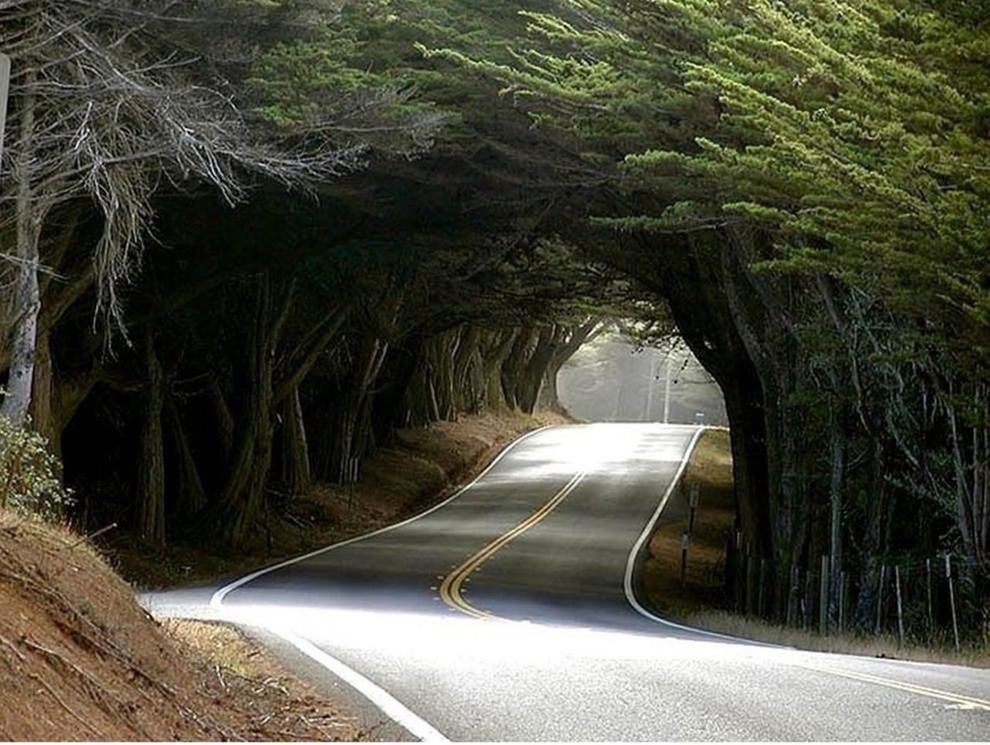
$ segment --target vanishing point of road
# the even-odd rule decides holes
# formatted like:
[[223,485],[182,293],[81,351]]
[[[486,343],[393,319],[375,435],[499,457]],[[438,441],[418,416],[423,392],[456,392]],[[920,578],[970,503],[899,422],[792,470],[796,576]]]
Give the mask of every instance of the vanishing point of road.
[[990,736],[990,670],[807,652],[746,642],[672,624],[652,614],[636,597],[638,555],[654,521],[677,519],[685,508],[676,483],[699,432],[696,427],[652,424],[595,424],[545,428],[515,441],[475,482],[441,505],[403,524],[259,571],[222,585],[148,594],[142,599],[155,615],[227,619],[254,631],[307,675],[347,692],[389,722],[377,732],[384,739],[528,741],[535,740],[987,740]]

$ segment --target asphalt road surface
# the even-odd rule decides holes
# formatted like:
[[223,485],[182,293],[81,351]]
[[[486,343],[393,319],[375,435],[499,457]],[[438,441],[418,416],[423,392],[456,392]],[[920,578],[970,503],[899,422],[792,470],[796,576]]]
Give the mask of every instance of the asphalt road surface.
[[157,616],[222,617],[256,630],[312,676],[325,678],[395,722],[378,731],[379,737],[439,740],[987,740],[990,736],[990,670],[813,653],[749,643],[671,624],[652,615],[635,599],[636,552],[655,516],[671,520],[680,507],[675,483],[698,432],[695,427],[651,424],[595,424],[547,428],[516,441],[478,480],[443,505],[412,521],[218,586],[151,594],[142,599]]

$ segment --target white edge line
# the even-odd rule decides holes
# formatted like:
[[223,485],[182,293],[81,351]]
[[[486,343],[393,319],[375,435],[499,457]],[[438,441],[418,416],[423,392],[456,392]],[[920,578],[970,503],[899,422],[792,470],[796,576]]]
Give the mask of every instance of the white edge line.
[[[367,699],[388,717],[423,741],[434,742],[448,742],[447,738],[432,726],[405,706],[383,688],[344,663],[328,654],[307,640],[287,630],[275,627],[266,627],[270,631],[322,666],[342,680]],[[220,608],[226,595],[263,575],[335,549],[391,531],[420,519],[445,506],[469,490],[519,444],[531,437],[552,427],[547,425],[525,434],[508,444],[485,469],[470,482],[446,499],[421,513],[396,524],[316,550],[245,575],[216,591],[211,598],[209,607]]]
[[341,661],[325,652],[309,641],[287,630],[275,627],[265,627],[269,631],[290,644],[302,653],[331,672],[371,702],[385,715],[424,742],[449,742],[448,738],[423,719],[415,714],[384,689]]
[[680,481],[698,442],[705,431],[706,427],[698,427],[688,444],[682,456],[682,460],[669,485],[662,496],[656,509],[628,555],[624,579],[624,593],[631,607],[643,616],[657,623],[685,631],[720,639],[746,643],[759,646],[778,646],[679,624],[663,618],[649,611],[637,600],[633,586],[633,576],[637,560],[644,545],[649,539],[670,497]]

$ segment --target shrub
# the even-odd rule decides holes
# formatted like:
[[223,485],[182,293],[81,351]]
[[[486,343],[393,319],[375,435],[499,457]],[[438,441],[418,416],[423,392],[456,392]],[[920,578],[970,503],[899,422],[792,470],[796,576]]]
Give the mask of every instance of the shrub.
[[47,442],[41,435],[27,427],[19,427],[5,417],[0,415],[0,507],[10,509],[18,513],[38,515],[46,519],[52,519],[62,516],[66,508],[72,504],[71,492],[64,488],[59,477],[60,465],[58,460],[47,448]]

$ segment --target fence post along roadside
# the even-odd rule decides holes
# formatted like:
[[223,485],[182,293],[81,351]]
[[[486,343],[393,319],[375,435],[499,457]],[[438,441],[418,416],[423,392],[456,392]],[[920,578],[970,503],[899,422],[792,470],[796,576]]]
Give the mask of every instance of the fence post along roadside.
[[951,567],[951,559],[949,554],[944,555],[946,577],[948,584],[954,642],[957,652],[960,648],[960,644],[955,596]]
[[757,612],[760,617],[763,617],[765,612],[765,592],[767,576],[766,567],[766,559],[761,557],[760,561],[759,578],[759,584],[757,608]]
[[345,460],[344,466],[344,481],[347,486],[347,505],[348,511],[353,511],[354,505],[355,485],[359,478],[360,458],[356,457],[350,457]]
[[895,565],[895,583],[897,607],[898,625],[898,630],[899,646],[903,646],[905,634],[904,628],[900,569],[900,565]]
[[790,566],[789,583],[786,604],[786,624],[791,627],[795,626],[797,614],[796,600],[799,590],[799,584],[798,569],[797,565],[792,562]]
[[822,555],[821,559],[821,563],[819,599],[819,633],[823,635],[828,635],[829,584],[830,577],[829,568],[829,555]]
[[844,634],[845,630],[845,610],[847,591],[847,576],[844,570],[839,572],[838,601],[838,631],[840,636]]
[[884,584],[886,569],[885,565],[881,564],[880,568],[877,601],[876,623],[874,633],[876,636],[880,635],[882,628],[882,620],[883,598]]

